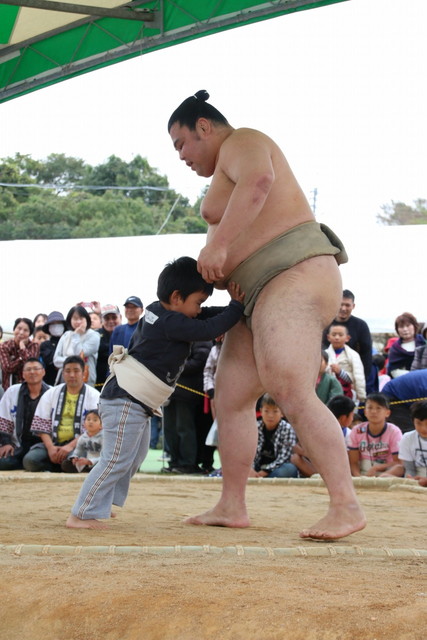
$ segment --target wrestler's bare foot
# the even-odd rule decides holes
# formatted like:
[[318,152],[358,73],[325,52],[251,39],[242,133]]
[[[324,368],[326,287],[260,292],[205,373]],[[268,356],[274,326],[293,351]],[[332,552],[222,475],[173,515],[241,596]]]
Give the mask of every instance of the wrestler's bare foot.
[[66,522],[66,527],[71,528],[78,528],[91,529],[104,530],[108,528],[108,525],[95,519],[89,519],[85,520],[78,518],[71,514],[68,518]]
[[186,524],[229,527],[240,528],[245,528],[250,526],[250,521],[245,509],[243,509],[238,513],[234,512],[229,512],[225,509],[223,509],[217,505],[216,507],[196,516],[187,518],[183,521]]
[[330,507],[326,516],[313,526],[300,532],[300,537],[326,541],[339,539],[345,537],[362,529],[366,526],[366,519],[363,512],[357,503],[353,505]]

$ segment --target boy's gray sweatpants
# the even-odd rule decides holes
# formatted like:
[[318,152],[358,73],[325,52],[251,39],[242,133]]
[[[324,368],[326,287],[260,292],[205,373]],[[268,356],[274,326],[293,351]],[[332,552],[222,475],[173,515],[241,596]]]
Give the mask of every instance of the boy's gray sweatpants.
[[110,400],[100,398],[99,410],[102,423],[103,439],[100,460],[90,472],[83,484],[78,497],[71,511],[73,515],[81,519],[105,519],[110,518],[112,505],[123,506],[127,496],[131,478],[138,470],[148,452],[150,437],[150,417],[140,405],[126,398],[118,398]]

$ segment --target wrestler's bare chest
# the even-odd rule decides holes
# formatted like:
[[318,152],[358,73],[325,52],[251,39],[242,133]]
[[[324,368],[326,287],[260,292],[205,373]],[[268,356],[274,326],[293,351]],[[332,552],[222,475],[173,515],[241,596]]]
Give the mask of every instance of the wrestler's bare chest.
[[[241,262],[258,249],[271,240],[294,226],[313,219],[313,215],[306,199],[292,173],[283,170],[283,175],[276,176],[275,182],[258,216],[249,224],[245,223],[245,211],[239,211],[241,233],[230,244],[224,271],[227,275]],[[219,171],[213,176],[211,184],[201,205],[201,214],[209,226],[207,238],[207,244],[211,241],[215,235],[216,229],[222,218],[235,188],[235,184]]]

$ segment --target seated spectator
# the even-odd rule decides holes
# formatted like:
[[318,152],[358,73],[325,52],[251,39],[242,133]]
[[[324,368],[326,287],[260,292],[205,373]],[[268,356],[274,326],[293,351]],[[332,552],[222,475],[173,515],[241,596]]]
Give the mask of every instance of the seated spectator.
[[58,343],[54,356],[54,364],[58,369],[62,368],[63,364],[67,357],[74,355],[80,356],[84,361],[87,367],[87,384],[94,387],[96,380],[96,365],[100,339],[100,335],[90,327],[91,321],[87,310],[81,306],[75,306],[70,309],[66,318],[66,325],[71,328],[62,335]]
[[402,431],[395,425],[387,421],[390,411],[388,398],[384,394],[378,393],[369,395],[366,400],[364,411],[367,421],[353,427],[348,437],[349,458],[352,476],[364,475],[369,476],[379,476],[395,465],[398,461],[399,444],[402,437]]
[[4,390],[8,389],[10,385],[23,382],[23,377],[22,375],[24,363],[30,358],[37,358],[39,354],[39,344],[31,342],[30,337],[34,328],[31,320],[24,317],[16,318],[13,328],[13,338],[0,344],[0,365],[2,372],[2,385]]
[[400,441],[398,458],[400,462],[388,471],[387,475],[392,475],[409,477],[417,479],[422,486],[427,486],[427,401],[420,401],[412,404],[410,408],[410,412],[414,426],[414,430],[405,433]]
[[[353,423],[354,417],[355,404],[353,400],[344,395],[336,395],[326,404],[336,418],[342,430],[344,438],[347,440]],[[298,469],[301,475],[305,477],[309,477],[318,472],[310,460],[307,456],[305,451],[299,442],[293,447],[293,453],[291,457],[291,461]]]
[[23,468],[22,460],[31,447],[39,441],[38,437],[31,433],[30,429],[34,413],[41,396],[50,388],[43,380],[45,372],[41,363],[35,358],[30,358],[24,363],[23,372],[24,382],[9,387],[0,401],[0,471],[6,471]]
[[110,352],[109,347],[112,334],[115,328],[121,324],[121,316],[118,306],[111,304],[106,304],[101,308],[102,326],[101,328],[97,330],[100,336],[96,368],[96,386],[99,390],[107,379],[109,371],[108,360]]
[[271,478],[282,477],[298,477],[298,469],[291,461],[292,450],[297,441],[296,435],[292,427],[284,418],[280,408],[269,394],[264,394],[261,401],[261,418],[258,422],[258,442],[251,477],[267,477]]
[[[427,344],[424,344],[415,348],[415,352],[413,361],[411,367],[411,371],[416,370],[423,369],[427,368]],[[426,339],[427,331],[427,324],[424,324],[421,333],[424,339]]]
[[84,361],[78,356],[70,356],[64,362],[63,371],[64,383],[47,390],[38,403],[31,426],[31,432],[40,437],[41,441],[33,446],[23,458],[23,466],[25,470],[33,472],[46,471],[62,471],[61,465],[74,451],[78,438],[84,431],[84,422],[86,415],[90,410],[97,409],[100,392],[83,383]]
[[339,380],[333,375],[326,371],[329,361],[329,356],[326,350],[321,350],[321,361],[319,373],[316,383],[316,393],[320,400],[326,405],[332,397],[342,394],[343,390]]
[[39,324],[39,326],[34,328],[33,337],[33,342],[38,343],[40,348],[42,343],[50,338],[50,335],[44,331],[44,325],[40,326]]
[[415,401],[427,397],[427,369],[420,369],[415,371],[411,371],[407,374],[391,380],[384,385],[382,392],[388,397],[391,404],[391,410],[390,421],[398,425],[403,433],[413,430],[413,423],[410,414],[410,405]]
[[53,360],[56,348],[60,338],[65,331],[66,327],[64,316],[59,311],[53,311],[48,315],[48,319],[43,327],[43,331],[49,336],[49,339],[43,342],[40,346],[40,358],[46,371],[44,380],[48,385],[53,386],[57,382],[58,374],[58,368],[54,365]]
[[365,376],[362,362],[358,353],[346,344],[349,340],[349,334],[345,325],[334,324],[330,326],[327,336],[330,345],[327,350],[329,358],[329,368],[336,376],[340,382],[343,390],[344,395],[352,398],[356,397],[359,402],[364,402],[366,395],[366,387]]
[[143,304],[140,298],[136,296],[129,296],[124,303],[125,311],[125,316],[127,320],[127,324],[117,326],[113,332],[110,341],[110,353],[112,353],[114,345],[121,345],[128,348],[131,339],[137,327],[140,318],[143,312]]
[[387,372],[392,378],[396,378],[410,371],[415,353],[415,348],[424,345],[426,341],[422,335],[418,333],[418,323],[415,317],[410,313],[405,312],[397,317],[395,321],[395,328],[398,338],[392,345],[389,352],[389,356],[387,368]]
[[99,461],[102,445],[102,426],[101,419],[97,410],[91,410],[86,415],[84,423],[84,432],[79,438],[74,453],[61,465],[64,472],[89,472],[95,464]]

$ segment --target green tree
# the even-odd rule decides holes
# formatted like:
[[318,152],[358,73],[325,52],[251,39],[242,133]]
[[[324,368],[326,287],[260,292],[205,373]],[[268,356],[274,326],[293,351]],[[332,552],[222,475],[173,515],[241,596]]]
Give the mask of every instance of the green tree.
[[413,206],[408,205],[402,202],[392,202],[381,207],[383,214],[377,214],[377,220],[384,225],[406,225],[427,224],[427,200],[423,199],[418,199],[414,201]]

